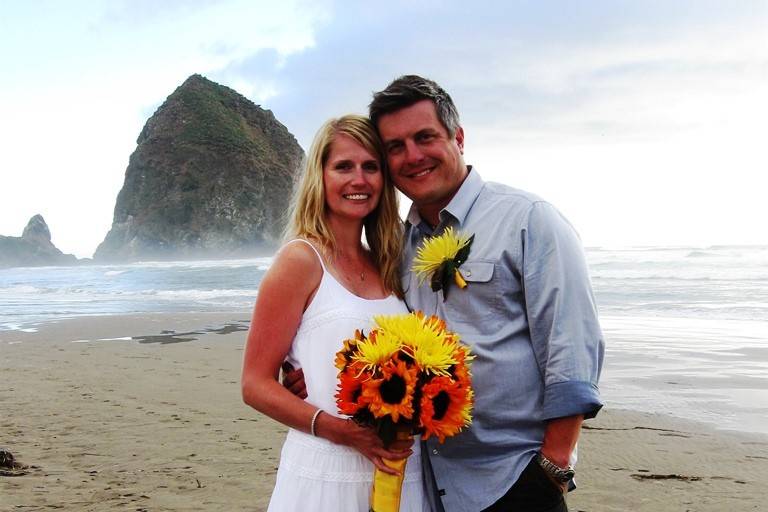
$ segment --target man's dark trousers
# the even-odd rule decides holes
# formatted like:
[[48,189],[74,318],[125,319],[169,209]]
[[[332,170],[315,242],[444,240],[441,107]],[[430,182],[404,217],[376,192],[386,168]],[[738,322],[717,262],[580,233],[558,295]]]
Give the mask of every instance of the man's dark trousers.
[[567,512],[567,506],[562,492],[535,460],[531,460],[516,483],[511,487],[509,491],[490,507],[482,512]]

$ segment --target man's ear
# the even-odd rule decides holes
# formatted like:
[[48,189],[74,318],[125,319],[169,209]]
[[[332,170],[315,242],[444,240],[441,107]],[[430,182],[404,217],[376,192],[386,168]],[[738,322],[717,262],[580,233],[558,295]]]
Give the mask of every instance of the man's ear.
[[456,130],[455,137],[456,142],[461,154],[463,155],[464,149],[464,134],[463,129],[460,125]]

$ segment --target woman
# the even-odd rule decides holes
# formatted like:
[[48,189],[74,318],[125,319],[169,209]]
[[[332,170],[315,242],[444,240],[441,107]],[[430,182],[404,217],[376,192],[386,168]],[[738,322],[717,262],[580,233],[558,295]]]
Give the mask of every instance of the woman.
[[[367,511],[374,466],[388,473],[394,473],[381,459],[403,459],[418,449],[418,444],[411,449],[401,445],[385,449],[375,432],[338,415],[334,398],[336,384],[335,353],[356,329],[370,329],[373,315],[406,313],[398,275],[401,235],[396,193],[385,171],[383,147],[367,117],[349,115],[326,123],[316,135],[294,201],[293,212],[288,231],[290,241],[280,250],[261,284],[246,345],[242,383],[244,402],[290,427],[281,455],[281,460],[269,510]],[[428,511],[422,488],[420,460],[417,454],[408,461],[402,495],[401,511]],[[285,358],[303,369],[308,395],[303,401],[277,382],[280,367]],[[360,242],[363,228],[370,251]]]

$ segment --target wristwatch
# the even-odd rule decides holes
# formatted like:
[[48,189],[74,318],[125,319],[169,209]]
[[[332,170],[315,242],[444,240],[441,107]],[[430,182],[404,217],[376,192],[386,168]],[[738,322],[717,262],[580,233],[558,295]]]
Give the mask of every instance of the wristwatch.
[[566,483],[573,479],[575,472],[574,468],[570,465],[565,468],[561,468],[548,459],[539,452],[536,456],[536,461],[542,469],[556,481],[562,483]]

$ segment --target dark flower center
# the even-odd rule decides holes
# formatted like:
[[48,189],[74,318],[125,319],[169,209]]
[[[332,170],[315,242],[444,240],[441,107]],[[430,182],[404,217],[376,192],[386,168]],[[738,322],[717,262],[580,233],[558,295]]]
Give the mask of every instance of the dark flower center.
[[399,375],[392,375],[390,378],[382,383],[380,388],[382,399],[385,402],[389,404],[399,404],[405,396],[406,392],[406,381]]
[[441,390],[432,400],[434,409],[434,413],[432,418],[439,421],[443,418],[447,411],[450,404],[450,398],[447,392]]

